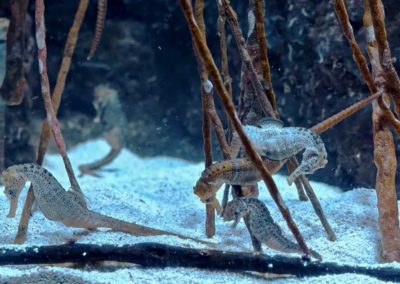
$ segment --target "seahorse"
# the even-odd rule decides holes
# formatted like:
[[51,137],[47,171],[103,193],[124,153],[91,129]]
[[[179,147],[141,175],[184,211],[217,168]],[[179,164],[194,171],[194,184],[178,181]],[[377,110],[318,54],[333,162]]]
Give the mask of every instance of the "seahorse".
[[124,144],[125,129],[127,126],[127,121],[121,103],[119,99],[117,90],[107,85],[101,84],[94,89],[94,99],[93,104],[96,111],[96,116],[94,120],[95,123],[101,123],[104,130],[103,136],[111,148],[108,154],[102,158],[94,162],[78,166],[81,174],[90,174],[95,176],[99,176],[94,171],[111,162],[117,157],[123,148]]
[[35,198],[39,208],[46,218],[53,221],[58,222],[70,227],[93,229],[101,227],[110,228],[113,230],[128,233],[137,236],[169,235],[191,240],[205,244],[212,244],[212,243],[174,233],[123,221],[118,219],[103,215],[88,209],[82,193],[72,188],[67,191],[63,188],[51,173],[44,168],[36,164],[22,164],[12,166],[5,170],[2,175],[5,187],[4,191],[10,202],[10,209],[7,217],[11,218],[15,217],[17,206],[18,198],[26,182],[31,181]]
[[290,186],[296,178],[302,174],[310,174],[323,167],[327,164],[327,153],[323,142],[319,135],[312,130],[300,127],[283,127],[283,123],[278,120],[270,118],[265,118],[260,121],[258,126],[247,125],[243,126],[246,133],[260,155],[265,156],[272,160],[282,161],[304,150],[302,160],[299,166],[291,174],[287,179]]
[[[228,203],[224,213],[224,221],[234,221],[231,227],[235,228],[242,217],[249,214],[249,227],[254,237],[271,248],[283,252],[294,253],[301,253],[302,251],[298,245],[285,237],[280,227],[274,222],[268,209],[264,203],[258,199],[254,198],[237,198]],[[321,255],[310,248],[311,257],[312,256],[320,260],[322,259]]]
[[[215,194],[224,183],[231,185],[240,185],[244,186],[255,185],[261,180],[261,176],[258,170],[253,165],[253,164],[249,158],[237,158],[239,159],[234,159],[217,162],[206,168],[197,182],[194,188],[194,192],[201,200],[201,201],[206,203],[211,202]],[[270,172],[274,173],[281,167],[281,161],[270,161],[264,157],[265,164]]]

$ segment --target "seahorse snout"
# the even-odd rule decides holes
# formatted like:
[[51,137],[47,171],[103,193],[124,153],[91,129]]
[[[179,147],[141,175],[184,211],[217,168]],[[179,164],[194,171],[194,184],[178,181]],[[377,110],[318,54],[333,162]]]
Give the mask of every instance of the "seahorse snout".
[[17,206],[17,199],[10,199],[10,205],[9,212],[7,216],[7,218],[14,218],[16,214]]

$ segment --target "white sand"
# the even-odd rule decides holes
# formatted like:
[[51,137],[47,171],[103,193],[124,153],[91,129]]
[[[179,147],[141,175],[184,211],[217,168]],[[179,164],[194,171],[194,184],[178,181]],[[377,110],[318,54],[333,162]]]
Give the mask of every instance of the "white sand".
[[[125,149],[118,158],[102,172],[102,178],[87,176],[78,179],[81,187],[88,199],[89,207],[95,211],[121,219],[198,238],[204,239],[204,206],[193,193],[192,189],[203,168],[203,164],[194,164],[173,158],[161,157],[142,159]],[[377,220],[376,197],[374,190],[362,188],[343,193],[337,188],[320,183],[312,183],[331,224],[338,237],[338,242],[329,242],[309,202],[298,201],[296,188],[288,186],[284,177],[277,174],[274,178],[284,199],[309,246],[318,251],[325,261],[361,265],[375,265],[377,261]],[[73,283],[223,283],[228,282],[253,283],[266,282],[263,278],[247,274],[214,272],[204,270],[176,268],[158,269],[141,269],[134,266],[121,266],[116,267],[76,269],[46,266],[18,266],[0,267],[0,283],[7,281],[11,283],[52,283],[56,282]],[[72,229],[48,220],[38,211],[31,220],[26,246],[61,244],[74,237],[74,232],[81,232],[83,229]],[[131,244],[139,242],[155,242],[201,248],[206,246],[172,237],[161,236],[144,238],[116,232],[94,232],[77,240],[82,243],[103,244]],[[217,233],[213,240],[217,244],[216,248],[236,251],[252,251],[251,243],[243,221],[235,230],[218,218],[216,222]],[[0,194],[0,227],[2,231],[0,238],[0,249],[4,247],[10,248],[15,234],[27,189],[21,196],[16,219],[6,219],[9,205],[4,194]],[[373,278],[351,274],[300,279],[284,278],[273,280],[273,283],[384,283]],[[107,153],[108,147],[104,141],[98,140],[81,145],[70,151],[70,157],[74,166],[88,162]],[[61,159],[56,155],[47,156],[45,165],[67,189],[69,184]],[[285,223],[264,186],[260,183],[261,200],[266,203],[272,215],[288,236],[293,239]],[[264,252],[272,255],[277,253],[264,246]],[[395,266],[400,268],[400,264],[391,264]]]

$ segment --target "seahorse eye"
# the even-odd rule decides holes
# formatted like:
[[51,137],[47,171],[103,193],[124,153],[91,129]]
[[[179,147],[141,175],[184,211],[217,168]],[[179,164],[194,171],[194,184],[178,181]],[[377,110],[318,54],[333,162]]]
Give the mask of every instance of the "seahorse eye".
[[8,190],[8,195],[12,197],[16,197],[15,196],[14,190],[13,192],[10,188],[10,190]]

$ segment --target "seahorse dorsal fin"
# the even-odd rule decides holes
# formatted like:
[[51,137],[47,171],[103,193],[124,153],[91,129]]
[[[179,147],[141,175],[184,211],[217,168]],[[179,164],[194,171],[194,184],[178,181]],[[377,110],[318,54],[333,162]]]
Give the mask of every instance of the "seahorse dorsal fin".
[[281,120],[270,117],[262,117],[257,123],[258,126],[262,128],[269,127],[273,126],[281,128],[283,127],[283,122]]

